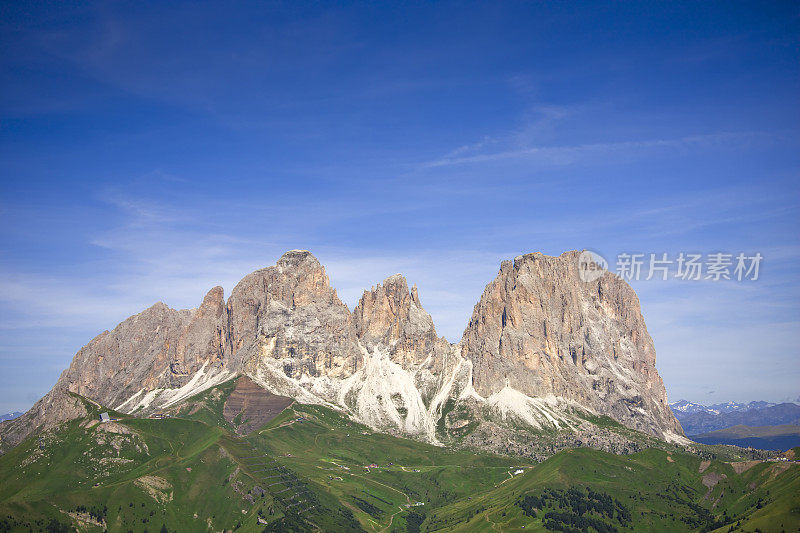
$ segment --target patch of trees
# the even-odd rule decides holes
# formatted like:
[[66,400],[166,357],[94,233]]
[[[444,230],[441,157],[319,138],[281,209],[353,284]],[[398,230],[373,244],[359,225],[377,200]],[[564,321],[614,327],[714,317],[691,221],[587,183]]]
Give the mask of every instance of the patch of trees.
[[407,533],[420,533],[421,529],[421,526],[425,519],[425,515],[412,510],[408,514],[406,518],[406,527]]
[[46,533],[72,533],[72,528],[70,525],[62,523],[55,519],[51,519],[48,523],[45,529]]
[[600,519],[590,515],[579,515],[573,512],[567,511],[563,512],[555,511],[549,511],[544,515],[543,524],[545,528],[551,531],[561,531],[565,533],[588,533],[590,527],[600,533],[617,533],[618,529],[614,526],[607,523]]
[[550,509],[543,515],[543,525],[550,531],[581,532],[588,532],[590,527],[600,533],[613,533],[618,531],[616,525],[625,526],[631,522],[630,510],[618,500],[605,493],[596,491],[590,488],[571,487],[567,490],[555,489],[545,489],[539,494],[527,493],[516,502],[526,516],[536,517],[538,512]]
[[350,509],[342,506],[339,506],[337,513],[339,517],[337,523],[340,524],[343,530],[355,532],[364,531],[361,527],[360,522],[356,518]]
[[101,522],[105,520],[108,511],[107,506],[103,505],[102,507],[98,506],[100,505],[88,507],[84,505],[78,505],[74,510],[75,512],[80,513],[85,513],[95,520]]
[[43,531],[47,533],[72,533],[73,529],[70,525],[58,521],[57,519],[53,518],[48,521],[45,519],[38,519],[32,522],[28,522],[19,520],[8,514],[7,518],[0,519],[0,533],[23,530],[32,531]]
[[308,531],[309,527],[308,524],[301,520],[297,515],[290,514],[266,526],[262,531],[262,533],[299,533]]
[[[681,517],[680,521],[684,523],[691,529],[698,530],[702,533],[706,533],[732,523],[736,518],[728,515],[726,510],[721,517],[716,518],[710,510],[695,502],[683,497],[675,491],[671,491],[668,486],[668,490],[656,494],[661,498],[686,507],[692,512]],[[684,494],[691,496],[694,491],[683,490]]]
[[384,513],[381,509],[366,501],[357,497],[353,497],[356,505],[362,510],[374,518],[379,519],[382,517]]

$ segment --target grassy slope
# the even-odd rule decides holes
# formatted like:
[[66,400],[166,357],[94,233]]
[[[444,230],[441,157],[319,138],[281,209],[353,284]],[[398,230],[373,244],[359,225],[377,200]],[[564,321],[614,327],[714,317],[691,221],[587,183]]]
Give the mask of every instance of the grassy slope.
[[[66,513],[82,506],[97,509],[106,508],[106,525],[110,531],[157,531],[165,524],[170,530],[197,531],[229,529],[239,526],[246,531],[263,529],[257,524],[259,511],[268,522],[283,519],[285,506],[269,492],[263,496],[256,492],[252,502],[246,498],[256,484],[263,484],[248,458],[258,454],[246,440],[232,434],[226,429],[199,421],[178,418],[159,420],[125,418],[115,426],[127,433],[108,433],[114,425],[87,424],[91,419],[73,421],[44,436],[41,442],[36,438],[29,439],[0,459],[0,518],[13,517],[7,523],[24,532],[55,519],[66,524],[71,522]],[[352,515],[333,500],[323,498],[309,519],[321,529],[344,529],[353,523]],[[99,530],[103,528],[87,526],[87,530]]]
[[[8,524],[24,531],[55,518],[67,524],[71,519],[63,512],[82,506],[107,509],[106,521],[109,531],[159,531],[163,523],[172,531],[201,531],[240,527],[240,531],[260,531],[259,514],[277,530],[299,530],[352,531],[360,526],[368,531],[405,531],[408,514],[426,515],[422,530],[488,531],[543,528],[541,518],[526,517],[515,503],[524,493],[582,485],[610,494],[631,510],[635,531],[687,531],[687,521],[698,517],[697,505],[740,519],[750,532],[757,527],[769,532],[771,524],[783,524],[787,531],[800,527],[800,467],[795,465],[780,473],[786,465],[759,463],[739,475],[728,463],[715,461],[700,474],[701,458],[684,453],[649,450],[628,456],[617,456],[587,449],[565,451],[536,466],[511,458],[446,449],[377,433],[326,408],[295,404],[258,431],[242,438],[230,430],[221,415],[223,402],[234,386],[231,381],[198,396],[176,410],[172,419],[153,420],[125,417],[118,424],[132,433],[109,433],[106,426],[87,427],[86,421],[75,421],[43,436],[41,443],[34,437],[0,458],[0,519],[12,516]],[[272,486],[252,457],[266,454],[285,467],[293,481]],[[309,504],[317,505],[301,521],[287,507],[286,495],[307,488]],[[710,491],[702,482],[707,474],[726,475]],[[264,496],[252,491],[255,485],[269,489]],[[148,489],[143,481],[155,479],[159,485]],[[511,478],[509,472],[520,467],[525,473]],[[82,530],[102,530],[85,524]],[[100,411],[89,405],[93,417]]]
[[[508,477],[509,468],[521,464],[519,460],[483,454],[453,451],[415,441],[372,432],[366,427],[343,418],[335,412],[321,407],[300,405],[288,409],[263,429],[250,437],[259,448],[267,450],[300,475],[316,483],[351,509],[367,530],[379,531],[389,526],[404,528],[408,504],[422,502],[421,510],[466,497],[475,492],[489,488]],[[378,468],[366,468],[371,464],[377,464]]]
[[[312,406],[297,406],[287,410],[260,431],[244,438],[221,426],[221,408],[233,384],[227,383],[188,402],[168,420],[139,419],[110,412],[121,420],[112,425],[88,424],[101,410],[89,404],[89,418],[68,423],[41,439],[31,438],[0,459],[0,517],[13,516],[9,523],[24,531],[53,519],[69,524],[67,513],[81,506],[98,509],[106,507],[106,524],[110,531],[158,531],[164,523],[170,530],[191,531],[240,527],[245,531],[260,530],[258,514],[281,530],[289,530],[296,517],[284,523],[285,498],[300,488],[311,490],[310,498],[317,506],[298,527],[329,531],[358,529],[353,514],[366,530],[376,531],[403,526],[408,502],[443,503],[487,487],[507,476],[508,467],[519,461],[495,456],[453,452],[415,441],[370,432],[329,409]],[[300,479],[267,488],[275,479],[264,479],[260,458],[266,452]],[[255,485],[269,489],[265,496],[256,495],[254,504],[244,498]],[[160,487],[150,491],[143,485],[155,478]],[[130,433],[108,433],[117,426]],[[381,468],[363,468],[375,461]]]
[[[700,474],[701,460],[693,455],[650,450],[628,456],[616,456],[588,449],[578,449],[563,452],[497,488],[475,496],[470,500],[456,502],[432,513],[424,525],[430,530],[491,531],[542,530],[542,511],[536,518],[526,517],[515,503],[525,494],[540,494],[544,488],[567,488],[571,486],[587,486],[616,498],[632,512],[632,526],[621,530],[646,531],[679,531],[694,530],[702,527],[695,505],[710,510],[715,519],[721,519],[725,512],[731,519],[719,531],[726,531],[740,519],[743,530],[754,531],[757,526],[764,531],[773,531],[778,523],[788,531],[796,531],[800,524],[800,466],[772,463],[761,463],[738,475],[730,464],[714,461]],[[703,484],[703,479],[716,475],[724,477],[711,489]]]

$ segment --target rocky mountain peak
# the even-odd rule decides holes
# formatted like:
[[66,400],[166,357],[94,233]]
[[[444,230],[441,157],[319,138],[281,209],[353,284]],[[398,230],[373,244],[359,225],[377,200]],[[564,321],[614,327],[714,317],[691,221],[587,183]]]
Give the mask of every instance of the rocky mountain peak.
[[314,301],[324,300],[329,303],[341,303],[330,283],[324,268],[310,252],[302,250],[294,250],[284,253],[275,266],[260,269],[244,277],[233,290],[227,306],[243,303],[252,306],[260,303],[278,302],[290,307],[304,306]]
[[279,368],[286,377],[298,378],[304,375],[315,377],[323,374],[336,375],[348,375],[357,368],[361,357],[350,312],[331,286],[324,268],[309,251],[293,250],[283,254],[275,266],[262,269],[245,276],[233,290],[228,302],[230,353],[238,362],[255,367],[264,364]]
[[405,277],[400,273],[396,273],[386,278],[383,282],[383,286],[396,285],[399,287],[405,286],[406,289],[408,289],[407,281]]
[[353,313],[357,336],[362,344],[370,351],[380,345],[389,352],[393,360],[403,365],[419,363],[430,355],[437,343],[446,342],[438,338],[432,318],[421,306],[416,286],[410,292],[406,278],[399,274],[395,274],[369,291],[365,291]]
[[216,286],[208,291],[197,311],[197,315],[210,315],[216,317],[220,317],[225,308],[224,291],[221,286]]
[[291,250],[284,253],[277,262],[276,266],[280,268],[296,268],[302,265],[312,268],[320,267],[320,264],[316,257],[308,250]]
[[567,252],[556,258],[537,253],[516,257],[513,263],[504,260],[496,279],[487,285],[462,338],[462,355],[474,363],[473,386],[480,395],[488,396],[509,386],[531,397],[557,396],[582,404],[640,429],[652,432],[664,427],[680,435],[679,426],[668,410],[664,386],[655,369],[655,351],[640,311],[638,299],[629,284],[609,273],[592,282],[582,282],[578,275],[578,252]]
[[411,293],[412,301],[417,307],[422,308],[422,305],[419,298],[418,291],[416,284],[414,284],[411,289]]
[[388,347],[401,336],[404,324],[408,321],[412,302],[406,279],[401,274],[395,274],[369,291],[364,292],[354,311],[354,318],[358,336],[368,348],[381,342]]
[[[309,251],[295,250],[284,253],[275,265],[248,274],[236,285],[226,303],[222,287],[211,288],[196,309],[175,310],[160,302],[101,334],[82,348],[49,394],[24,415],[0,431],[6,443],[16,443],[38,427],[51,427],[77,412],[70,391],[124,412],[168,408],[207,388],[243,373],[270,391],[306,402],[339,405],[365,424],[435,440],[437,428],[464,428],[469,418],[490,429],[510,418],[533,428],[569,426],[573,408],[608,415],[630,427],[668,438],[682,432],[667,404],[663,383],[655,369],[655,351],[633,290],[625,282],[608,273],[587,284],[578,277],[577,252],[567,252],[556,258],[533,252],[501,263],[497,277],[487,285],[458,346],[438,337],[432,318],[421,306],[418,289],[397,273],[363,294],[352,313],[338,297],[319,261]],[[47,407],[56,405],[63,409],[58,416]]]

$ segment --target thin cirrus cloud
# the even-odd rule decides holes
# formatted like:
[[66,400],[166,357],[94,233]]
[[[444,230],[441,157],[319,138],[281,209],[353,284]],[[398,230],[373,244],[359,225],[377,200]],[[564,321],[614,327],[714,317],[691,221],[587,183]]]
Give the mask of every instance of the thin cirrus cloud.
[[536,146],[517,149],[483,152],[484,148],[493,143],[486,141],[472,146],[460,148],[442,158],[421,164],[421,168],[431,168],[460,165],[479,164],[518,159],[532,160],[555,165],[567,165],[585,158],[606,156],[610,154],[621,154],[636,155],[651,149],[695,149],[718,145],[740,144],[773,139],[776,135],[762,132],[745,132],[739,133],[724,132],[711,134],[686,136],[678,138],[612,142],[589,143],[576,145]]

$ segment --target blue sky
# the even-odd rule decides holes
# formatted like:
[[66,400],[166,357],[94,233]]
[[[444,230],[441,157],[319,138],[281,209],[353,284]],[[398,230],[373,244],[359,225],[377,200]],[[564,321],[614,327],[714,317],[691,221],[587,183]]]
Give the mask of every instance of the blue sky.
[[671,397],[704,402],[796,399],[800,394],[800,287],[796,268],[800,253],[800,23],[797,3],[402,3],[101,3],[86,5],[15,2],[0,6],[0,91],[0,412],[26,408],[50,388],[75,352],[95,335],[160,299],[173,307],[195,307],[209,288],[222,283],[227,294],[245,273],[272,264],[287,248],[311,249],[327,268],[333,284],[351,309],[364,289],[399,271],[418,284],[423,304],[450,341],[457,342],[484,287],[496,274],[501,260],[534,250],[550,254],[590,247],[612,260],[618,253],[762,252],[761,278],[754,282],[634,281],[658,354],[658,367]]

